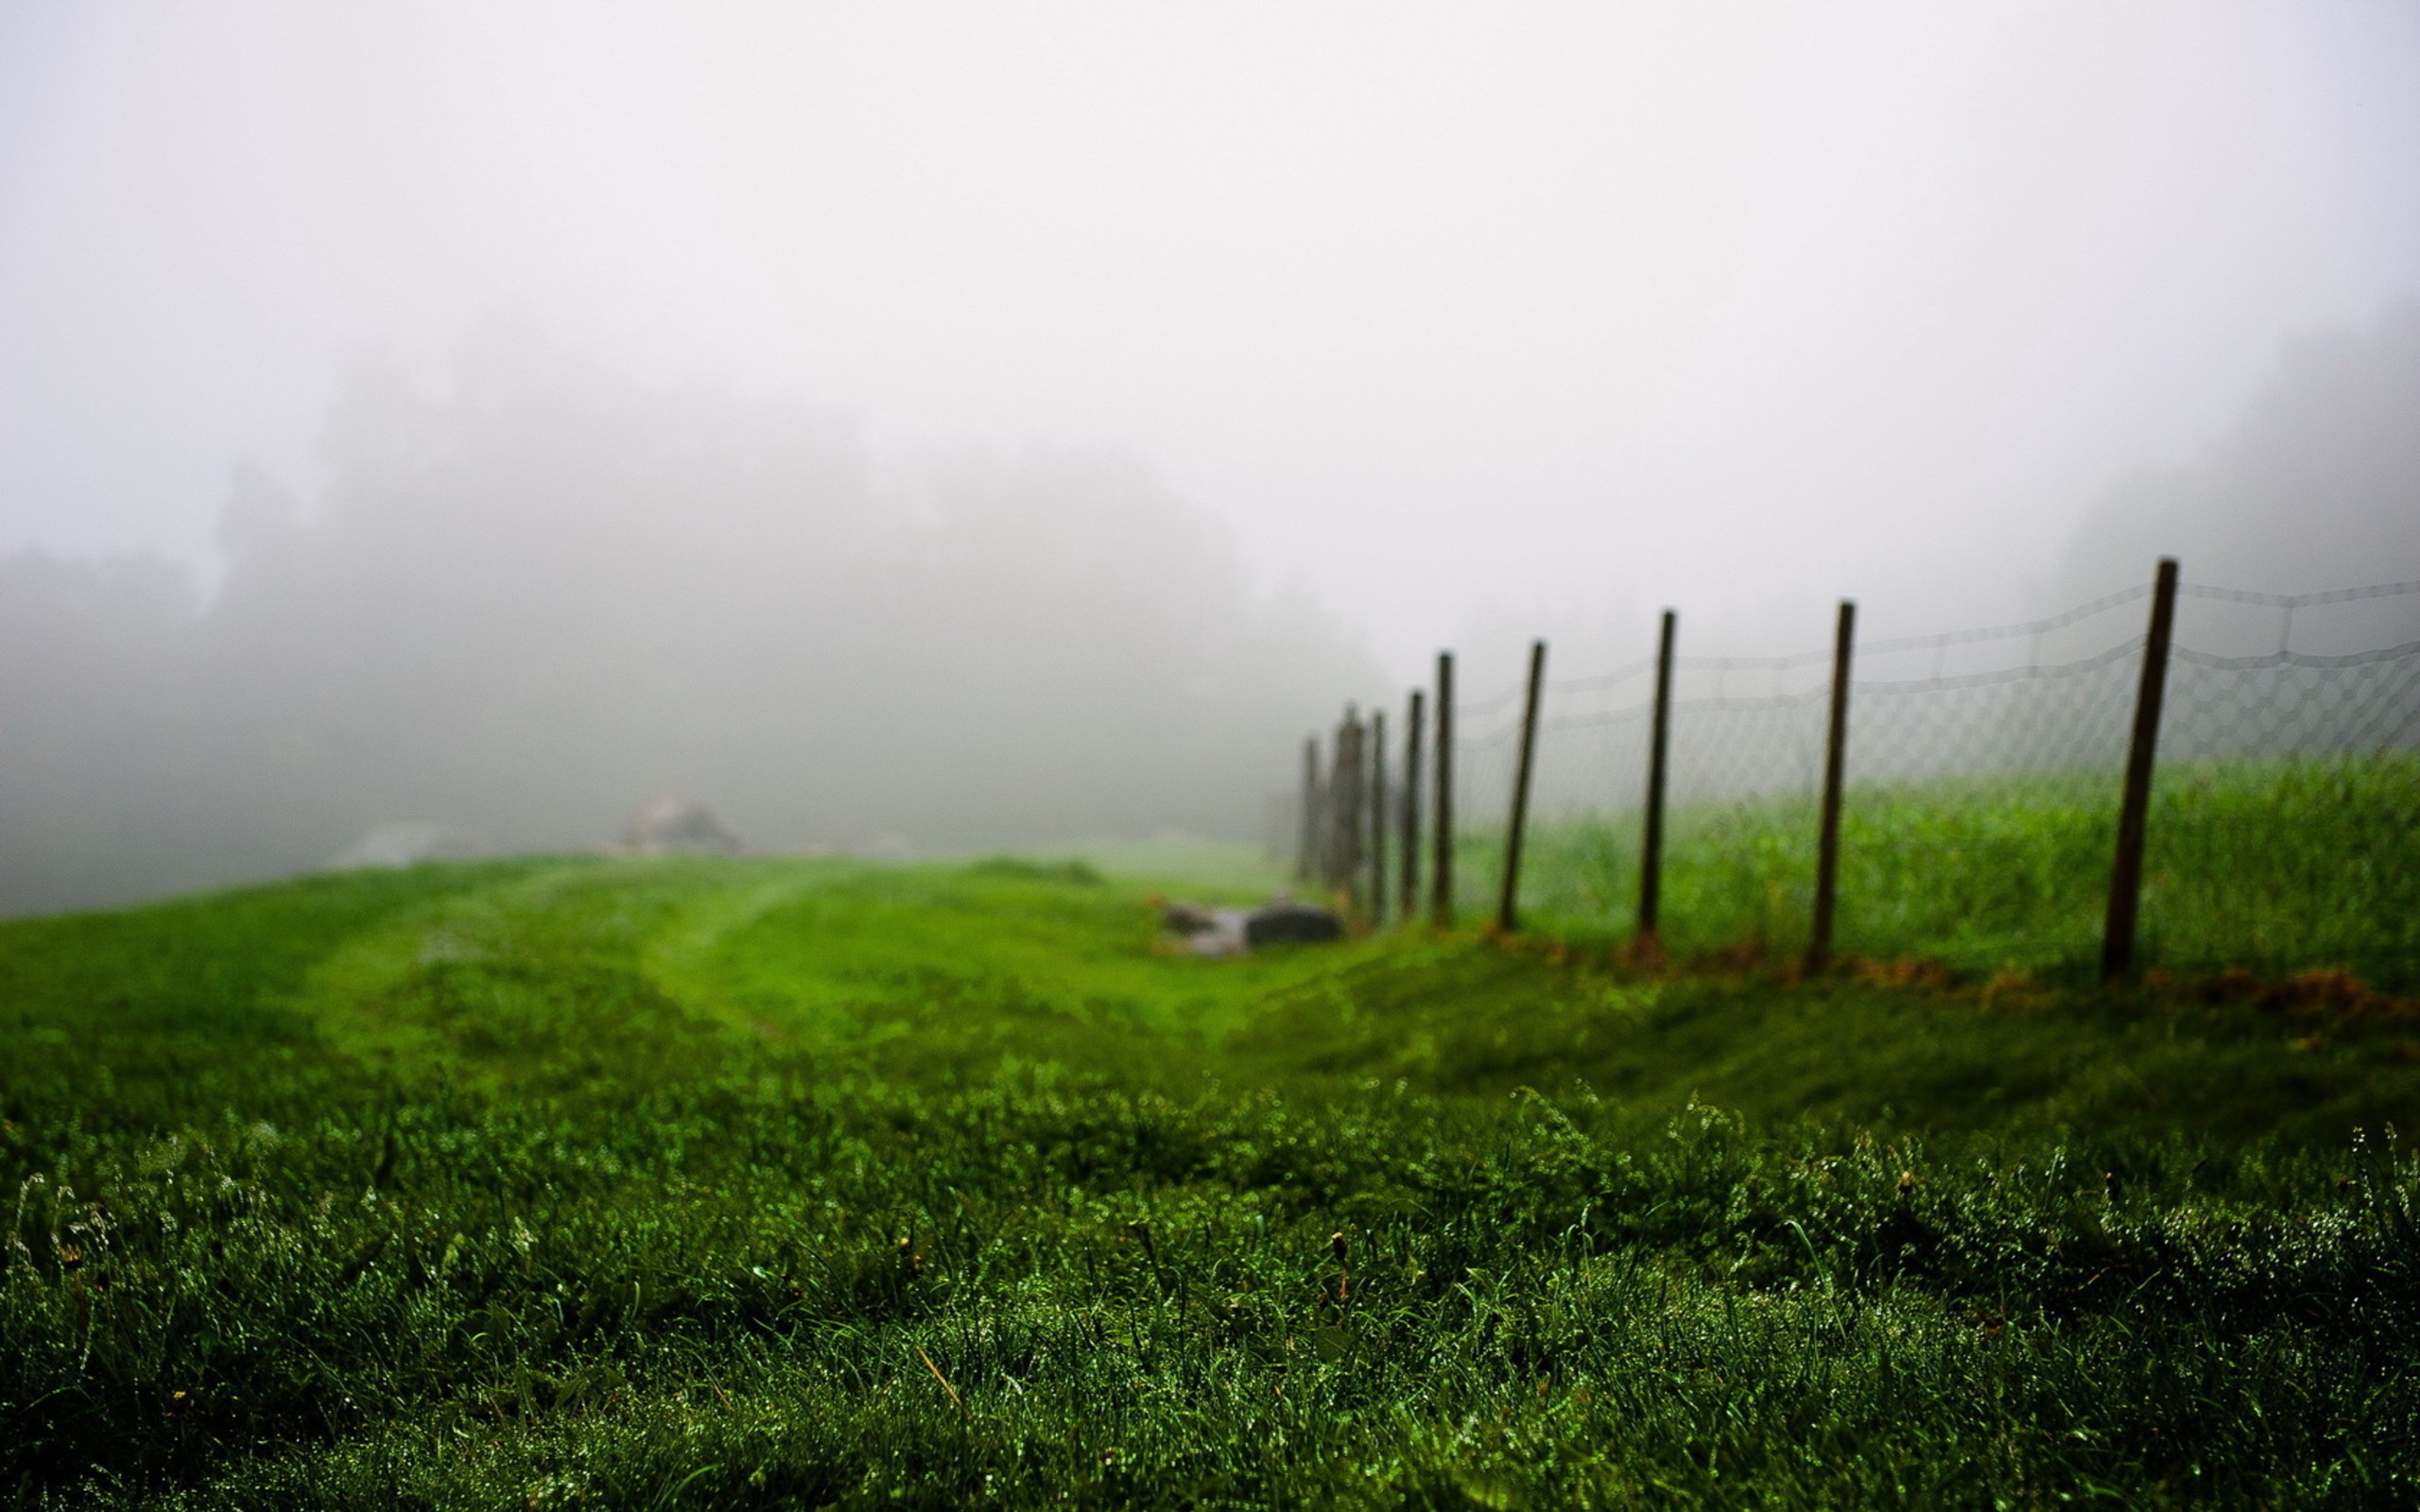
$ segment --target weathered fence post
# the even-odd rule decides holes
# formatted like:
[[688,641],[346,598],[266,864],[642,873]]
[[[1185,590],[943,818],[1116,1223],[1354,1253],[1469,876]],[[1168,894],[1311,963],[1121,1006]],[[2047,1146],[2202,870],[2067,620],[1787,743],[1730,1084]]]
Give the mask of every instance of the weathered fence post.
[[1304,744],[1300,846],[1295,875],[1299,884],[1308,885],[1318,879],[1322,859],[1321,842],[1324,828],[1322,823],[1318,736],[1307,736]]
[[1384,710],[1374,710],[1370,722],[1370,785],[1369,803],[1371,887],[1369,912],[1373,927],[1383,926],[1386,918],[1388,886],[1387,840],[1389,829],[1386,735]]
[[1825,750],[1825,768],[1821,804],[1812,930],[1805,968],[1809,974],[1822,971],[1829,962],[1834,919],[1840,824],[1855,622],[1855,602],[1844,599],[1839,605]]
[[1363,729],[1355,707],[1348,705],[1345,718],[1337,731],[1334,765],[1325,805],[1330,818],[1330,855],[1326,883],[1330,892],[1343,894],[1348,910],[1358,912],[1361,850],[1360,825],[1363,804]]
[[1402,866],[1398,915],[1408,924],[1415,919],[1418,903],[1419,828],[1424,707],[1424,694],[1416,689],[1409,693],[1404,779],[1402,786],[1401,821]]
[[1495,925],[1500,933],[1511,934],[1517,929],[1517,889],[1533,761],[1535,739],[1547,646],[1542,639],[1532,644]]
[[1321,834],[1320,888],[1332,901],[1337,885],[1341,828],[1340,811],[1344,799],[1342,783],[1345,759],[1346,725],[1341,719],[1328,733],[1326,763],[1321,788]]
[[1435,928],[1449,929],[1454,921],[1453,826],[1453,653],[1439,652],[1436,670],[1435,747],[1435,796],[1432,807],[1433,848],[1431,919]]
[[1668,747],[1670,697],[1676,629],[1676,612],[1668,609],[1662,613],[1656,662],[1656,679],[1651,728],[1637,932],[1640,939],[1652,942],[1658,934],[1660,910],[1660,878],[1663,850]]
[[2159,558],[2124,781],[2112,880],[2108,896],[2100,974],[2104,982],[2125,978],[2132,970],[2138,912],[2148,810],[2168,662],[2169,659],[2179,565],[2174,558]]

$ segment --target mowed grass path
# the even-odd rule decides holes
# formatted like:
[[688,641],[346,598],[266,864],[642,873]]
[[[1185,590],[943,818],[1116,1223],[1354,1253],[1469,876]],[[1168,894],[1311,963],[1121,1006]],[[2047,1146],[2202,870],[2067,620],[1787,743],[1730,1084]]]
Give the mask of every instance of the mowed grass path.
[[2411,1504],[2420,1494],[2420,1173],[2387,1130],[2420,1120],[2420,1029],[2390,1004],[2351,1015],[2022,985],[1941,988],[1710,974],[1645,979],[1562,949],[1408,935],[1218,964],[1166,954],[1140,886],[1024,863],[911,868],[770,861],[518,863],[323,878],[128,912],[0,924],[0,1493],[33,1506],[1654,1505]]

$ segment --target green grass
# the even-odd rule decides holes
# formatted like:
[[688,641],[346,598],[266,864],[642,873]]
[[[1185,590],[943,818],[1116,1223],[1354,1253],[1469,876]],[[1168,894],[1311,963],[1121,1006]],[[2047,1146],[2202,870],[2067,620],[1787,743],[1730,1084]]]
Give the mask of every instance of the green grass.
[[[2165,765],[2152,787],[2138,959],[2175,972],[2346,971],[2388,990],[2420,989],[2420,756],[2397,755]],[[2107,773],[1965,779],[1850,789],[1844,798],[1836,948],[1877,958],[1924,957],[1971,974],[2004,969],[2081,980],[2097,968],[2116,826],[2117,779]],[[1817,813],[1809,798],[1684,807],[1670,816],[1662,914],[1667,947],[1685,956],[1741,947],[1786,954],[1803,949],[1810,920]],[[1565,937],[1611,941],[1630,933],[1638,891],[1639,820],[1633,816],[1542,824],[1531,836],[1522,880],[1525,922]],[[1473,919],[1491,915],[1500,870],[1501,833],[1471,834],[1457,853],[1461,905]]]
[[1055,853],[1088,865],[1108,878],[1144,884],[1219,902],[1256,902],[1292,883],[1290,864],[1272,860],[1261,846],[1173,837],[1161,840],[1098,843],[1062,849]]
[[1410,935],[1211,964],[1165,951],[1139,884],[1033,860],[893,868],[837,861],[581,861],[355,874],[0,930],[0,1493],[46,1507],[1415,1506],[2411,1505],[2420,1487],[2420,1168],[2386,1130],[2420,1116],[2420,1026],[2394,1008],[2337,1015],[2039,984],[1956,989],[1708,973],[1641,979],[1587,952]]

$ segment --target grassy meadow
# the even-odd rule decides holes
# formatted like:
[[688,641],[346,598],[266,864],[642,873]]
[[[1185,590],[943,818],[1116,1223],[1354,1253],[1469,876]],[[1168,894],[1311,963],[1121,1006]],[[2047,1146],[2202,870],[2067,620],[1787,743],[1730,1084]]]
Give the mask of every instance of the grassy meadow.
[[[2420,754],[2169,764],[2157,772],[2150,813],[2138,960],[2172,973],[2344,971],[2390,991],[2420,990]],[[1924,958],[1967,975],[2010,971],[2079,982],[2097,971],[2119,788],[2114,772],[1975,777],[1850,787],[1844,795],[1836,942],[1841,952],[1881,958]],[[1662,937],[1683,956],[1725,952],[1787,954],[1803,949],[1809,924],[1817,819],[1812,795],[1676,808],[1668,824]],[[1526,922],[1566,938],[1607,941],[1628,936],[1636,908],[1641,825],[1635,814],[1539,824],[1529,840],[1521,893]],[[1491,914],[1500,873],[1501,831],[1468,833],[1456,852],[1461,905],[1475,918]]]
[[2083,991],[2049,973],[1973,980],[1863,968],[1794,984],[1756,965],[1641,975],[1595,949],[1410,932],[1214,964],[1166,949],[1142,880],[1023,860],[909,868],[772,860],[528,861],[325,877],[130,910],[0,925],[0,1495],[24,1507],[1686,1506],[2411,1505],[2420,1495],[2420,1170],[2394,1129],[2420,1125],[2420,1020],[2377,997]]

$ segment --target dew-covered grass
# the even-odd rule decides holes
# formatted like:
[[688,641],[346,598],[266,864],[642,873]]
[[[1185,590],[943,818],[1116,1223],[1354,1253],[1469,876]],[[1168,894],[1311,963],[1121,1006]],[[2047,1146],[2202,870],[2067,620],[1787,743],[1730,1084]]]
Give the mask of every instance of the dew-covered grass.
[[[2390,990],[2420,989],[2420,757],[2407,754],[2169,765],[2156,774],[2149,819],[2138,959],[2150,968],[2178,972],[2343,971]],[[1850,787],[1844,797],[1835,947],[1855,955],[1928,958],[1967,973],[2016,971],[2081,980],[2097,967],[2114,850],[2118,782],[2112,772],[1980,777]],[[1741,950],[1780,954],[1804,950],[1811,916],[1818,811],[1809,794],[1678,807],[1668,818],[1661,937],[1684,956]],[[1628,936],[1636,916],[1641,833],[1635,814],[1545,821],[1530,836],[1521,886],[1525,925],[1565,937],[1608,941]],[[1465,918],[1489,917],[1500,875],[1501,831],[1477,831],[1458,850],[1457,875]]]
[[2079,990],[2044,977],[1960,986],[1853,972],[1798,984],[1756,968],[1641,976],[1595,951],[1408,933],[1222,964],[1167,953],[1140,885],[1038,862],[916,868],[770,861],[524,863],[326,878],[113,914],[0,924],[0,1496],[43,1507],[1668,1506],[2411,1505],[2420,1487],[2420,1169],[2387,1127],[2420,1115],[2420,1030],[2395,1004]]

